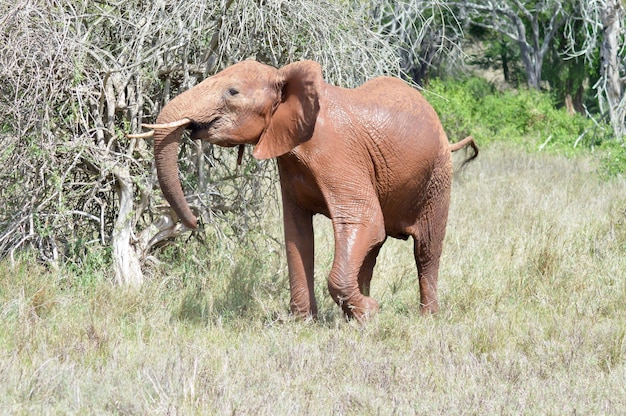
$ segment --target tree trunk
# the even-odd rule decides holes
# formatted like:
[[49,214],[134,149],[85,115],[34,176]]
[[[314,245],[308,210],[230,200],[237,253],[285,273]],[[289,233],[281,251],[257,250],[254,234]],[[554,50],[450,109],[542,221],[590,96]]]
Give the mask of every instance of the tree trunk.
[[501,59],[504,78],[507,83],[510,83],[511,81],[510,69],[509,64],[509,56],[508,51],[506,47],[506,43],[504,41],[500,41],[499,43],[500,51],[500,57]]
[[131,244],[133,235],[134,194],[133,185],[129,171],[127,167],[119,167],[112,171],[117,180],[117,189],[119,196],[119,210],[118,215],[112,235],[113,258],[116,283],[122,285],[140,286],[144,279],[139,258],[134,246]]
[[527,78],[527,83],[530,88],[539,89],[540,87],[541,75],[542,57],[538,58],[536,53],[525,40],[519,41],[518,42],[521,58],[524,65]]
[[577,113],[585,115],[585,109],[583,101],[584,95],[583,97],[584,90],[583,86],[579,85],[577,89],[574,91],[571,79],[567,81],[566,86],[564,104],[568,114],[573,115]]
[[604,37],[601,49],[601,79],[598,85],[599,93],[603,95],[608,108],[602,110],[608,111],[611,125],[617,139],[622,140],[626,133],[625,118],[626,120],[626,100],[623,96],[623,89],[619,71],[620,67],[619,63],[620,37],[624,29],[623,26],[624,9],[619,0],[608,0],[605,7],[602,11],[602,18]]

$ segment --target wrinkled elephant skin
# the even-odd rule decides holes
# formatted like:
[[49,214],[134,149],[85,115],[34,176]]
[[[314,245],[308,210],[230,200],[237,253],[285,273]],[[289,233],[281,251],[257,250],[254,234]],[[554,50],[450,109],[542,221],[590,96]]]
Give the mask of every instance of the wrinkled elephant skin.
[[437,288],[439,264],[446,227],[452,177],[451,152],[470,144],[477,156],[477,148],[472,138],[450,146],[436,113],[419,92],[398,79],[386,77],[376,78],[355,89],[346,89],[324,83],[320,66],[312,61],[297,62],[278,69],[252,61],[244,61],[226,69],[178,96],[164,107],[154,126],[155,156],[159,180],[165,196],[186,226],[196,228],[196,219],[186,203],[178,177],[177,157],[179,141],[184,130],[190,130],[192,136],[223,146],[254,144],[253,154],[257,159],[277,158],[283,201],[285,239],[289,273],[292,312],[300,316],[316,316],[317,308],[314,292],[314,247],[312,215],[320,213],[332,219],[335,242],[334,260],[328,281],[330,294],[347,316],[363,321],[378,310],[378,303],[369,296],[369,287],[377,255],[387,236],[414,240],[414,255],[419,278],[421,312],[430,313],[438,311]]

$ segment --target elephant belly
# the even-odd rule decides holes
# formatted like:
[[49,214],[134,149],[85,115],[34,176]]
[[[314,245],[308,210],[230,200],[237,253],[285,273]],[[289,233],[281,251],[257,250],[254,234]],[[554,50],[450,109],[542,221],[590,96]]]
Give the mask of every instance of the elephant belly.
[[418,200],[412,200],[412,198],[404,201],[400,201],[391,207],[387,207],[383,212],[386,234],[391,237],[406,240],[412,233],[411,231],[417,223],[425,203]]
[[[450,154],[447,149],[443,149],[440,154],[419,169],[414,170],[413,174],[404,177],[399,186],[394,188],[386,196],[385,202],[382,207],[385,220],[385,228],[388,235],[397,238],[404,239],[417,233],[418,229],[428,224],[419,224],[424,222],[447,220],[447,215],[452,177],[452,168]],[[433,218],[433,212],[437,212],[441,215],[445,212],[445,218]]]

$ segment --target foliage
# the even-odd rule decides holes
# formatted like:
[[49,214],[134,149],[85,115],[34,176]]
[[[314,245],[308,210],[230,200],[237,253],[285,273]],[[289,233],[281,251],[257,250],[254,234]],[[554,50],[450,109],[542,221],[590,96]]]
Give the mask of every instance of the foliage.
[[541,85],[541,77],[543,62],[546,54],[551,48],[553,37],[566,23],[569,17],[564,8],[568,0],[530,1],[524,2],[509,0],[500,1],[496,3],[484,0],[475,0],[462,2],[452,1],[445,2],[454,8],[457,18],[466,21],[468,25],[480,27],[488,31],[496,32],[509,39],[519,48],[519,55],[526,73],[527,85],[531,88],[539,89]]
[[[581,31],[578,21],[574,19],[570,22],[566,31],[560,31],[556,33],[549,49],[545,56],[545,63],[542,67],[542,89],[550,91],[555,97],[555,105],[559,107],[566,106],[570,112],[576,111],[582,114],[590,113],[597,114],[597,100],[591,87],[597,82],[599,74],[597,60],[591,62],[579,56],[569,56],[569,52],[573,46],[572,42],[580,41],[581,36],[574,37],[570,31]],[[523,85],[524,73],[519,49],[513,40],[497,31],[489,30],[477,25],[470,25],[467,51],[470,55],[469,64],[476,65],[485,70],[494,70],[503,73],[505,84],[510,87],[517,88]],[[599,57],[597,49],[594,56]],[[478,42],[478,46],[473,45]]]
[[608,177],[613,177],[626,174],[626,146],[624,143],[610,142],[605,143],[606,150],[602,156],[603,168],[603,173]]
[[591,1],[577,1],[574,7],[577,11],[579,18],[572,27],[568,28],[570,47],[566,52],[567,57],[583,57],[597,69],[599,79],[592,85],[596,93],[597,105],[603,117],[607,117],[617,140],[623,142],[626,135],[626,86],[624,74],[626,68],[624,64],[626,57],[625,53],[626,31],[624,20],[626,12],[623,0],[595,0]]
[[528,89],[498,91],[492,84],[481,78],[471,77],[461,81],[449,80],[432,80],[425,94],[438,113],[452,142],[469,135],[474,136],[482,146],[498,142],[514,143],[530,151],[549,151],[567,155],[590,152],[596,153],[602,162],[602,172],[609,177],[626,173],[626,147],[620,142],[613,139],[612,131],[609,126],[578,114],[570,114],[563,108],[556,108],[552,94]]
[[519,50],[511,39],[497,32],[487,30],[479,26],[470,26],[468,33],[468,42],[473,45],[466,47],[466,51],[469,55],[468,64],[477,66],[485,70],[491,70],[502,71],[502,75],[506,84],[513,86],[518,87],[524,83],[525,76],[523,67],[521,63]]
[[482,78],[469,77],[461,81],[449,80],[433,80],[426,91],[426,96],[438,112],[449,135],[453,141],[469,135],[475,136],[480,142],[485,144],[499,141],[514,142],[530,149],[556,148],[568,152],[577,148],[589,148],[599,145],[611,137],[605,126],[598,125],[592,120],[577,114],[571,115],[563,109],[556,109],[551,94],[529,89],[507,90],[501,91]]
[[[598,114],[597,98],[594,91],[591,87],[595,85],[599,77],[599,49],[589,53],[591,57],[595,55],[596,59],[585,59],[581,56],[571,55],[570,51],[582,47],[578,44],[584,39],[583,28],[579,19],[570,19],[568,26],[565,30],[556,34],[554,41],[554,45],[546,56],[546,64],[543,69],[543,77],[546,81],[549,90],[555,97],[557,106],[566,106],[570,112],[576,111],[582,114]],[[573,9],[570,13],[575,14]],[[575,5],[568,5],[574,8]]]

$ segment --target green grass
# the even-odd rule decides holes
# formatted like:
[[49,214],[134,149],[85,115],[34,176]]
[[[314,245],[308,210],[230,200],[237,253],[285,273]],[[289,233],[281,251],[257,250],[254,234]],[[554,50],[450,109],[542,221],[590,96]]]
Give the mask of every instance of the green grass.
[[380,253],[371,294],[381,302],[381,313],[365,326],[345,322],[326,292],[325,276],[331,264],[333,244],[328,220],[317,219],[317,292],[321,310],[319,322],[300,322],[289,317],[287,273],[282,247],[267,235],[280,239],[280,218],[269,218],[265,234],[251,235],[243,244],[209,235],[204,246],[191,242],[168,248],[159,257],[164,261],[150,270],[150,280],[138,291],[114,286],[104,261],[90,261],[95,277],[90,280],[76,270],[52,271],[36,265],[30,256],[20,257],[13,268],[8,260],[0,264],[0,414],[274,414],[447,414],[625,414],[626,405],[626,182],[622,177],[600,178],[598,161],[585,156],[564,157],[541,153],[528,153],[506,146],[484,147],[478,160],[456,175],[447,237],[440,276],[441,313],[433,317],[421,317],[418,312],[418,289],[410,242],[389,240]]

